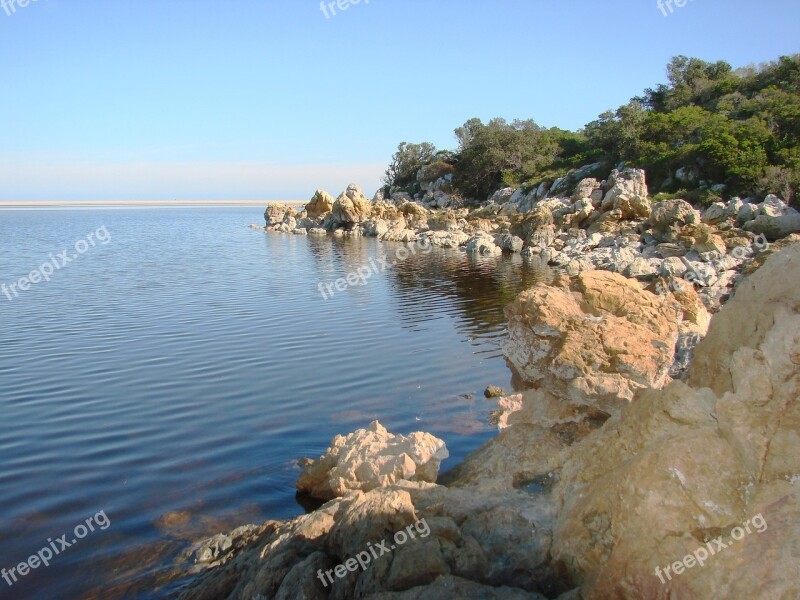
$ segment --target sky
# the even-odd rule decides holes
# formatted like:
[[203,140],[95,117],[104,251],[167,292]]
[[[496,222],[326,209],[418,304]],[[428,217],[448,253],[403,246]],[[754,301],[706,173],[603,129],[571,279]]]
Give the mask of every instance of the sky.
[[27,0],[0,0],[0,201],[53,200],[212,200],[309,199],[318,187],[336,195],[353,181],[372,196],[398,143],[428,141],[443,149],[455,149],[454,129],[471,118],[534,119],[539,125],[576,129],[666,79],[664,66],[677,54],[745,66],[800,52],[800,3],[793,0],[692,0],[660,10],[656,0],[493,0],[372,0],[323,10],[319,0]]

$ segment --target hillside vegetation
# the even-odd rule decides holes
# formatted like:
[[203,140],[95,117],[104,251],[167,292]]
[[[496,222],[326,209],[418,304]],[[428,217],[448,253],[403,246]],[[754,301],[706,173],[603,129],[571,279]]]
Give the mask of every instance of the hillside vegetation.
[[800,190],[800,53],[757,67],[734,69],[724,61],[710,63],[696,58],[674,57],[667,67],[668,83],[649,89],[614,111],[606,112],[577,132],[539,126],[532,120],[493,119],[487,123],[472,118],[454,131],[459,145],[455,151],[439,151],[431,144],[400,143],[385,176],[386,192],[420,193],[426,183],[446,177],[452,194],[469,202],[481,202],[498,189],[508,186],[527,188],[565,174],[571,169],[594,163],[604,170],[621,162],[647,170],[651,191],[708,204],[721,196],[775,193],[796,204]]

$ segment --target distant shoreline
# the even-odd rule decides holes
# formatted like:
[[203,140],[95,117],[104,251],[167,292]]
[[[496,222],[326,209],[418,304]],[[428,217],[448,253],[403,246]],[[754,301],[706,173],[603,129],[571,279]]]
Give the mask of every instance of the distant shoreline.
[[[140,201],[38,201],[22,202],[0,201],[0,209],[36,209],[59,208],[163,208],[198,207],[266,207],[272,200],[229,200],[213,201],[179,200],[168,201],[164,200],[142,200]],[[306,201],[298,200],[281,200],[282,203],[292,205],[305,205]]]

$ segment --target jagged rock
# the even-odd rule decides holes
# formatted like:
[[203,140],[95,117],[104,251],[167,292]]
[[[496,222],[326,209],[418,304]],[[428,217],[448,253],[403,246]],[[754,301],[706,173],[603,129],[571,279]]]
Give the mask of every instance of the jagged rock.
[[360,223],[370,217],[371,213],[371,204],[356,184],[350,184],[347,189],[339,196],[333,204],[331,213],[334,221],[339,225],[349,226]]
[[[645,206],[649,208],[648,191],[645,179],[645,172],[641,169],[627,168],[620,170],[613,170],[608,180],[609,189],[603,199],[601,206],[603,210],[620,209],[622,205],[631,204],[630,210],[635,213],[643,211]],[[620,196],[628,197],[626,201],[619,201]]]
[[[498,399],[501,433],[440,479],[448,486],[405,480],[366,492],[356,489],[295,520],[262,524],[241,548],[223,535],[207,543],[212,569],[181,591],[182,600],[325,598],[419,599],[426,598],[627,598],[794,598],[800,596],[796,567],[800,529],[800,348],[800,244],[797,237],[773,244],[747,267],[764,266],[739,284],[731,300],[713,320],[707,337],[697,347],[687,381],[639,390],[633,402],[612,402],[624,396],[624,379],[636,389],[662,380],[662,346],[679,347],[670,371],[679,377],[698,334],[684,326],[703,319],[690,285],[683,300],[668,283],[671,298],[661,298],[616,274],[589,272],[570,280],[561,276],[557,286],[525,291],[509,309],[511,337],[520,325],[532,339],[527,355],[542,373],[540,388]],[[338,564],[403,530],[418,533],[415,538],[324,588],[317,576]],[[729,545],[700,565],[662,580],[663,568],[681,560],[721,535]],[[729,542],[735,528],[747,522],[750,529],[741,541]],[[560,240],[564,254],[580,251],[581,244]],[[672,328],[682,317],[679,339]],[[601,389],[610,397],[603,407]]]
[[673,358],[680,312],[673,302],[644,290],[641,285],[620,275],[603,271],[588,271],[571,280],[562,277],[559,285],[538,287],[523,292],[505,311],[509,321],[507,339],[503,346],[506,354],[524,380],[564,396],[573,397],[585,396],[595,398],[605,406],[632,399],[635,390],[642,387],[659,387],[664,384]]
[[335,436],[327,453],[306,467],[297,482],[298,490],[324,500],[343,495],[352,490],[368,491],[380,487],[384,487],[400,480],[436,481],[440,462],[449,456],[444,442],[427,433],[416,432],[406,436],[390,434],[379,422],[375,421],[366,429],[361,429],[345,437]]
[[645,196],[630,196],[626,194],[619,194],[614,199],[613,208],[620,211],[623,219],[643,219],[649,217],[652,209],[649,199]]
[[390,196],[391,200],[398,206],[406,202],[413,203],[413,198],[406,192],[402,192],[398,191],[396,192],[392,192]]
[[267,207],[264,215],[266,223],[266,227],[275,227],[284,224],[287,218],[293,218],[296,213],[295,209],[284,204],[280,203],[270,203]]
[[[512,221],[512,231],[524,239],[528,238],[535,233],[547,228],[551,228],[554,222],[552,212],[547,206],[538,206],[529,212],[525,213]],[[554,228],[550,229],[554,232]]]
[[438,190],[433,193],[433,203],[436,207],[440,209],[444,209],[449,207],[452,201],[450,196],[442,191]]
[[334,198],[324,190],[317,190],[305,208],[309,218],[316,219],[323,217],[333,210]]

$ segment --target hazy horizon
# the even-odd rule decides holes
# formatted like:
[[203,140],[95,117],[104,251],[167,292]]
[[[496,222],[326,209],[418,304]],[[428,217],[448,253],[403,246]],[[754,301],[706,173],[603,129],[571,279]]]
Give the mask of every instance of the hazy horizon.
[[[679,53],[711,61],[725,60],[737,67],[765,62],[800,51],[793,26],[800,21],[800,5],[774,0],[758,3],[734,0],[721,7],[712,1],[692,2],[665,15],[656,1],[637,3],[580,1],[555,5],[515,0],[469,5],[450,0],[434,3],[383,0],[351,5],[333,15],[314,0],[243,1],[234,5],[208,2],[111,3],[89,0],[78,5],[60,0],[43,0],[0,13],[0,50],[7,59],[0,68],[7,114],[0,122],[0,200],[125,200],[257,198],[310,198],[318,187],[336,195],[355,181],[371,198],[398,143],[428,141],[445,150],[456,147],[453,130],[471,118],[533,119],[542,126],[574,130],[667,79],[664,66]],[[599,26],[623,14],[626,27],[622,35],[602,35]],[[597,24],[598,34],[575,32],[586,23]],[[747,23],[748,38],[731,35]],[[428,43],[416,33],[433,30]]]

